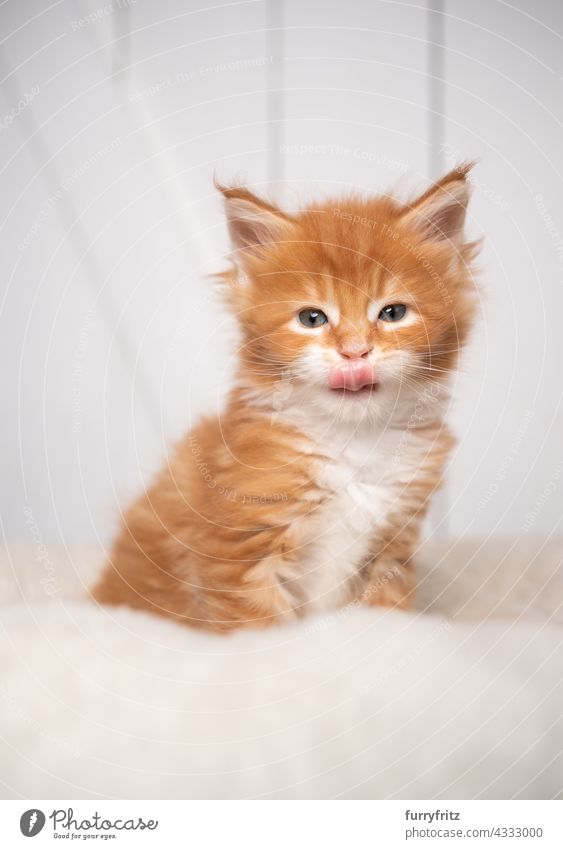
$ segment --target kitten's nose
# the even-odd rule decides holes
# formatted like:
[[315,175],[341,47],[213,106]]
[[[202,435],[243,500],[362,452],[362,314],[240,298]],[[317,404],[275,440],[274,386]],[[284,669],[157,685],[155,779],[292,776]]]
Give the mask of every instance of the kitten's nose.
[[365,358],[371,353],[372,349],[366,347],[364,345],[356,347],[350,346],[345,350],[339,351],[340,355],[341,356],[346,359],[354,359]]

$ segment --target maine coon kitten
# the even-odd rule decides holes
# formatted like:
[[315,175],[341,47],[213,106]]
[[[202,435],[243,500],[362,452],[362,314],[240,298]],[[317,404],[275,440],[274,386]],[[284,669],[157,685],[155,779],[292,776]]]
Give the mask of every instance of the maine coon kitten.
[[463,229],[468,199],[467,166],[458,167],[408,205],[386,196],[367,199],[352,196],[316,205],[290,215],[241,188],[222,188],[234,251],[234,267],[222,280],[243,335],[237,380],[221,416],[202,421],[177,448],[166,469],[127,514],[109,564],[93,594],[98,601],[147,609],[193,626],[218,631],[271,625],[353,603],[407,607],[412,603],[414,580],[411,560],[430,495],[438,486],[452,440],[443,423],[448,380],[471,324],[475,302],[470,266],[477,246],[464,240]]

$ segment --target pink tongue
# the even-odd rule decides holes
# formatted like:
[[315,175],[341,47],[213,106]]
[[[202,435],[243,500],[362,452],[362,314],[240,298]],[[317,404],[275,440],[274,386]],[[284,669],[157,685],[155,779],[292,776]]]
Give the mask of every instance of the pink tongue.
[[332,368],[329,375],[329,385],[331,389],[344,389],[353,391],[357,391],[366,386],[371,385],[376,385],[378,382],[374,367],[362,358],[345,360]]

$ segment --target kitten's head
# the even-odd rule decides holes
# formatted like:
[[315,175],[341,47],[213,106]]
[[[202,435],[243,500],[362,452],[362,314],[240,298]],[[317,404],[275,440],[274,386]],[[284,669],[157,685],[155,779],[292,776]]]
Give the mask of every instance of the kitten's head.
[[475,295],[470,266],[477,247],[464,239],[464,223],[469,194],[467,179],[469,165],[456,168],[422,195],[406,205],[386,196],[365,199],[353,196],[312,206],[296,214],[288,214],[241,188],[221,188],[225,198],[235,266],[227,276],[230,301],[242,328],[241,379],[265,398],[284,381],[292,388],[286,395],[294,403],[309,403],[348,419],[383,411],[387,417],[402,399],[419,397],[425,387],[441,384],[455,365],[458,351],[465,341],[474,311]]

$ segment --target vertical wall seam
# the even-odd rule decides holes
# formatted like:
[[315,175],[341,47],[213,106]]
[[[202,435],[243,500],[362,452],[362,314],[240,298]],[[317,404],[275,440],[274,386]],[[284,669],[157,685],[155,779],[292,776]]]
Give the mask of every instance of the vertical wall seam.
[[[446,116],[445,63],[446,48],[445,11],[445,0],[427,0],[427,42],[426,46],[427,66],[427,131],[428,153],[428,175],[430,179],[437,179],[443,172],[445,168]],[[431,529],[443,536],[449,533],[449,499],[447,477],[441,488],[434,496],[430,513]]]
[[445,121],[445,111],[446,107],[445,98],[445,0],[428,0],[427,11],[427,100],[428,164],[428,174],[431,179],[437,178],[442,172],[444,165]]
[[267,178],[271,184],[283,182],[284,176],[282,148],[284,133],[285,108],[283,83],[284,77],[284,53],[285,43],[283,27],[284,19],[284,0],[267,0],[266,11],[266,45],[268,61],[268,73],[266,105],[267,144],[268,151],[267,158]]

